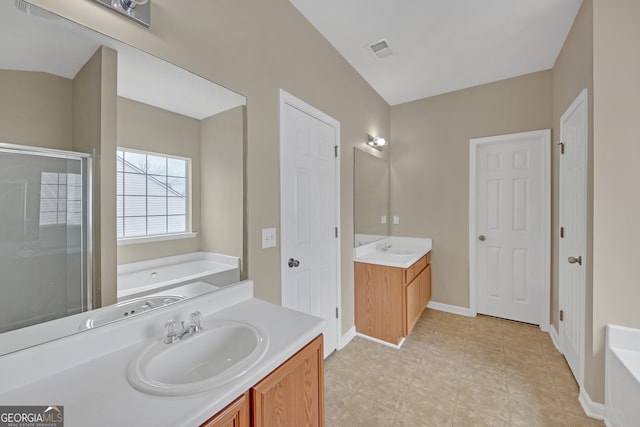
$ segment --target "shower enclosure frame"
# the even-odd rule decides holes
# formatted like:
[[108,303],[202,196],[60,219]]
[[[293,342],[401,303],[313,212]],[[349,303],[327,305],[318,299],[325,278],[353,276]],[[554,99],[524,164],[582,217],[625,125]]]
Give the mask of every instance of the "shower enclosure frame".
[[41,147],[6,143],[0,142],[0,152],[58,158],[63,159],[76,160],[80,161],[82,174],[85,178],[86,187],[83,196],[85,197],[84,208],[85,209],[84,218],[81,234],[82,248],[84,255],[81,267],[83,274],[82,276],[85,282],[82,288],[86,296],[86,302],[83,306],[82,312],[93,310],[94,292],[94,246],[93,232],[94,228],[93,195],[94,191],[93,164],[94,153],[87,153]]

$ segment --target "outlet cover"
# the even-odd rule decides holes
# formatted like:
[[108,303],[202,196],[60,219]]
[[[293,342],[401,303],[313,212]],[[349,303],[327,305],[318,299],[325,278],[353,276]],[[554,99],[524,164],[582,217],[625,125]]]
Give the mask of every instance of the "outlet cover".
[[399,220],[399,216],[395,215],[393,217],[393,223],[394,225],[398,225],[400,221]]
[[263,229],[262,230],[262,248],[268,248],[275,247],[276,245],[276,228],[265,228]]

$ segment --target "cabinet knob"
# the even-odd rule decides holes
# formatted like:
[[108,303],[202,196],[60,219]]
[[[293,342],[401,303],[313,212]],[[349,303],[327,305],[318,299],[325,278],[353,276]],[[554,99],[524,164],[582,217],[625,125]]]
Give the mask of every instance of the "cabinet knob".
[[483,235],[480,235],[479,238],[480,241],[485,241],[486,239],[487,238]]

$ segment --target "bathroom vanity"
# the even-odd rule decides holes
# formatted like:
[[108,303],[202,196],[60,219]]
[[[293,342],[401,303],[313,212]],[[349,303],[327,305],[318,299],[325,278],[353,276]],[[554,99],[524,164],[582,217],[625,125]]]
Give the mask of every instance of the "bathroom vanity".
[[355,316],[356,330],[359,334],[399,347],[411,331],[431,298],[431,239],[422,239],[391,237],[356,249],[354,273],[355,281]]
[[[247,280],[220,290],[163,307],[125,321],[116,322],[0,357],[0,401],[5,405],[63,405],[65,427],[147,425],[172,427],[215,426],[269,426],[283,419],[295,421],[295,425],[323,426],[324,422],[322,333],[327,323],[323,320],[253,298],[253,283]],[[237,331],[258,330],[261,342],[259,358],[218,383],[208,383],[203,391],[196,388],[219,370],[224,377],[229,367],[212,366],[212,371],[199,368],[200,361],[236,359],[242,364],[248,341],[240,334],[215,332],[229,325],[238,325]],[[201,312],[202,331],[162,347],[167,335],[163,328],[168,319],[187,322],[196,310]],[[144,373],[163,386],[158,389],[142,390],[131,378],[137,372],[130,367],[154,346],[159,347],[161,356],[144,363]]]

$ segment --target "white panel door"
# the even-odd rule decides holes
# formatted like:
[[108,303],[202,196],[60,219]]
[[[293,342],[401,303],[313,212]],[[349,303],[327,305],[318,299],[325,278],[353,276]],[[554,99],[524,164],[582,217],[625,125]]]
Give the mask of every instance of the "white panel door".
[[338,341],[337,296],[338,291],[337,184],[337,152],[339,129],[336,122],[289,95],[281,105],[281,223],[282,305],[300,311],[326,319],[328,325],[324,333],[324,347],[325,357],[336,349]]
[[548,195],[544,188],[546,182],[545,145],[549,146],[549,131],[538,131],[472,140],[476,144],[475,192],[475,239],[473,244],[475,251],[475,276],[473,281],[477,286],[477,312],[493,316],[535,324],[549,323],[542,318],[544,304],[545,284],[549,280],[545,275],[545,261],[548,251],[545,247],[544,226],[549,213],[542,210],[549,204],[545,199]]
[[562,229],[559,245],[559,267],[560,309],[562,313],[562,319],[559,323],[560,347],[578,383],[582,385],[584,337],[584,316],[586,276],[586,241],[587,219],[586,203],[587,187],[587,160],[588,126],[587,91],[585,88],[561,118],[560,136],[564,153],[560,157],[560,205],[559,216]]

